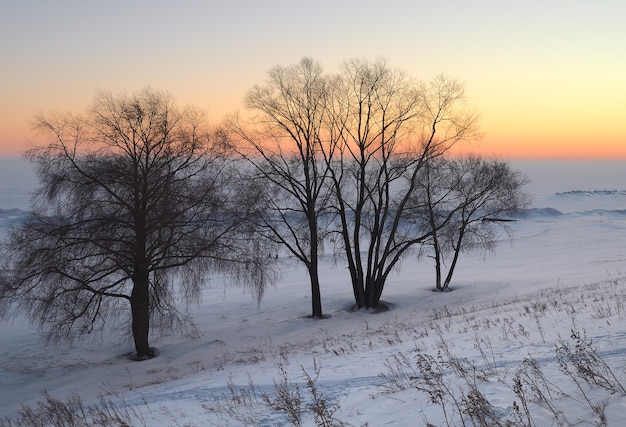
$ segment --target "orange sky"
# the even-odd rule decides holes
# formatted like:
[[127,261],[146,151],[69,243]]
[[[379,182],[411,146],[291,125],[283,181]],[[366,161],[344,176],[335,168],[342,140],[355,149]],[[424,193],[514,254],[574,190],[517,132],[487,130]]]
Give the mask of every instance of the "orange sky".
[[331,72],[343,61],[355,57],[387,57],[390,66],[399,68],[424,81],[442,72],[464,82],[470,105],[479,112],[484,139],[470,150],[496,157],[626,158],[626,27],[622,22],[626,12],[626,2],[606,0],[601,2],[533,0],[522,2],[444,0],[439,2],[386,1],[384,7],[365,7],[358,1],[295,2],[286,0],[214,2],[184,1],[89,2],[66,0],[56,2],[24,1],[3,3],[0,7],[0,155],[22,152],[33,137],[28,123],[38,112],[63,111],[82,112],[98,89],[134,91],[147,85],[170,92],[181,103],[190,103],[209,110],[209,116],[216,121],[244,106],[241,101],[247,89],[264,80],[266,71],[274,65],[290,65],[309,55]]

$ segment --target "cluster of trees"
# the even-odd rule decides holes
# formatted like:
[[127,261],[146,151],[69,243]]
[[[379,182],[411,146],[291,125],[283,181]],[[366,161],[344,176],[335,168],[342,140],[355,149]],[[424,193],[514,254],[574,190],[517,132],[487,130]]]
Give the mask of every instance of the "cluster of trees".
[[[325,74],[319,64],[307,57],[294,66],[272,68],[266,82],[251,89],[246,98],[246,105],[256,113],[251,123],[234,120],[229,125],[239,154],[253,166],[247,173],[249,181],[263,183],[265,201],[257,227],[265,237],[283,246],[306,266],[310,276],[313,316],[322,317],[317,259],[325,241],[334,242],[333,250],[349,269],[356,307],[378,308],[388,275],[412,248],[428,248],[435,261],[437,289],[447,290],[461,249],[492,248],[495,242],[494,228],[505,215],[517,211],[527,203],[527,196],[521,191],[526,180],[503,163],[474,157],[451,160],[445,155],[456,143],[478,139],[477,115],[465,108],[463,86],[453,79],[440,75],[426,83],[416,82],[400,71],[389,68],[383,60],[373,61],[353,60],[346,63],[337,75]],[[440,279],[447,254],[453,255],[445,280]]]
[[388,275],[406,255],[425,253],[434,259],[437,290],[448,288],[460,253],[467,249],[491,249],[495,243],[495,227],[528,202],[521,189],[526,180],[503,163],[474,157],[454,158],[445,155],[455,144],[478,138],[476,115],[465,108],[462,85],[442,75],[423,84],[379,61],[349,60],[337,74],[325,73],[317,62],[305,57],[296,65],[271,69],[266,82],[249,90],[245,104],[253,114],[244,120],[233,116],[223,128],[210,129],[198,110],[179,108],[169,96],[149,89],[127,96],[101,92],[85,114],[37,118],[37,127],[53,138],[48,145],[30,150],[26,155],[35,163],[41,184],[30,218],[11,231],[3,250],[6,265],[0,283],[0,314],[24,313],[37,322],[49,339],[67,338],[103,327],[107,321],[129,311],[137,359],[152,357],[148,334],[154,328],[174,329],[189,324],[188,315],[177,308],[179,302],[196,302],[209,273],[220,272],[250,287],[260,299],[266,285],[277,273],[278,264],[266,255],[279,247],[306,266],[310,280],[313,317],[323,317],[318,262],[326,244],[349,269],[356,307],[378,308]]

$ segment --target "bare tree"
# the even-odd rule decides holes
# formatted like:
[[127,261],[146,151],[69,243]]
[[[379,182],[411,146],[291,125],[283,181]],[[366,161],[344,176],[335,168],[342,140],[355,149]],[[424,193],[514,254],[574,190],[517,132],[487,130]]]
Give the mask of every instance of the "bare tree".
[[52,137],[49,145],[28,151],[27,157],[36,164],[41,185],[32,216],[11,232],[5,252],[9,274],[0,289],[5,315],[24,312],[39,325],[49,339],[61,339],[103,328],[106,322],[119,317],[129,304],[137,359],[151,358],[155,353],[149,346],[149,331],[156,327],[172,329],[186,324],[189,318],[175,307],[178,300],[197,301],[205,279],[211,271],[232,273],[261,293],[265,284],[267,259],[259,259],[260,251],[254,239],[247,238],[247,217],[254,213],[255,195],[230,184],[223,135],[210,133],[204,127],[202,115],[192,109],[180,109],[169,96],[147,88],[134,94],[117,96],[102,91],[84,115],[63,115],[50,118],[37,117],[37,128]]
[[[422,177],[419,181],[421,189],[416,198],[421,199],[417,204],[430,230],[431,235],[427,243],[432,246],[436,272],[436,290],[445,290],[449,287],[461,251],[482,250],[488,251],[494,250],[497,239],[497,227],[509,231],[507,225],[514,214],[529,204],[529,197],[522,189],[527,181],[523,175],[514,171],[504,162],[496,160],[490,161],[474,156],[464,158],[434,162],[424,169]],[[444,279],[442,275],[445,261],[448,261],[448,270]]]
[[442,155],[457,142],[476,137],[476,115],[459,108],[463,101],[463,87],[453,80],[440,75],[427,84],[417,84],[400,71],[389,69],[383,60],[372,62],[354,60],[346,63],[341,79],[341,88],[332,105],[333,143],[337,146],[331,170],[335,198],[333,205],[339,222],[338,233],[351,277],[355,300],[357,307],[377,308],[388,276],[409,249],[431,236],[428,229],[408,226],[407,207],[415,192],[421,169],[429,162]]
[[265,195],[265,210],[258,218],[258,227],[267,238],[287,249],[290,254],[305,265],[309,274],[312,298],[312,317],[323,317],[318,267],[323,233],[321,219],[325,212],[327,198],[325,190],[329,162],[324,162],[323,155],[333,155],[327,150],[323,150],[323,129],[330,83],[319,64],[309,58],[303,58],[298,64],[287,67],[278,66],[270,69],[266,84],[254,86],[246,96],[247,107],[256,113],[253,124],[246,129],[235,122],[233,128],[243,142],[239,147],[240,153],[253,167],[249,179],[257,189],[257,193]]

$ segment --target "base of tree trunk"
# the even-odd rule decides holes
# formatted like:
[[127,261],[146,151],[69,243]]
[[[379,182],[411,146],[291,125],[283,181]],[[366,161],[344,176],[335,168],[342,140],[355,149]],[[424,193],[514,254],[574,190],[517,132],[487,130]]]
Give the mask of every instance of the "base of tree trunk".
[[154,347],[150,347],[148,355],[142,356],[138,356],[135,351],[131,354],[130,359],[133,361],[142,361],[149,360],[158,356],[159,354],[158,350]]
[[304,316],[302,317],[308,319],[323,320],[329,319],[333,316],[327,314],[323,314],[320,318],[319,316],[309,315]]
[[346,311],[351,312],[362,311],[366,311],[370,313],[375,314],[386,312],[390,310],[395,305],[387,302],[380,301],[377,307],[373,308],[362,307],[360,308],[354,303],[350,304],[346,309]]

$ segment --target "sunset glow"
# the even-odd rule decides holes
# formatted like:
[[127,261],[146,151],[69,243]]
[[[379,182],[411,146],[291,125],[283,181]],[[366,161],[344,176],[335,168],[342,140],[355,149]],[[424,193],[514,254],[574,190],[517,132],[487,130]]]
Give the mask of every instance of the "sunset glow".
[[626,158],[626,59],[625,2],[533,1],[516,4],[493,1],[402,2],[391,0],[382,8],[364,8],[357,2],[318,1],[314,6],[278,0],[267,2],[151,2],[149,7],[115,1],[97,4],[74,1],[46,2],[29,1],[5,3],[0,10],[0,53],[3,63],[0,74],[0,155],[20,153],[35,139],[30,123],[35,114],[55,111],[80,113],[87,107],[97,90],[134,91],[145,86],[170,92],[180,104],[190,103],[206,110],[215,123],[228,114],[244,108],[242,100],[249,87],[264,81],[267,70],[276,65],[291,65],[307,55],[319,61],[329,73],[335,71],[343,61],[356,57],[387,57],[390,66],[399,68],[418,79],[427,80],[441,72],[463,81],[470,106],[480,114],[484,138],[470,151],[506,158],[528,157],[565,158]]

